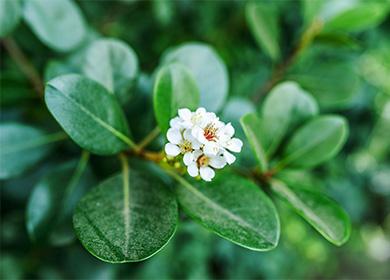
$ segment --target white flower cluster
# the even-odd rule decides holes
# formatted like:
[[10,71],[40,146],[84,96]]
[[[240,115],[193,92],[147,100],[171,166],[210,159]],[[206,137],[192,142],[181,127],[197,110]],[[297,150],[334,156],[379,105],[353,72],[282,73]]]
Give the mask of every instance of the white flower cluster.
[[169,142],[165,146],[165,151],[168,156],[174,157],[182,154],[184,163],[190,176],[195,177],[199,175],[204,181],[211,181],[215,174],[214,169],[221,169],[227,164],[232,164],[236,159],[231,152],[240,153],[243,144],[241,140],[237,138],[232,138],[234,134],[234,129],[230,123],[226,124],[220,120],[214,113],[208,112],[203,108],[198,108],[195,112],[191,112],[188,108],[178,110],[178,117],[173,118],[170,122],[170,127],[167,133],[167,138]]

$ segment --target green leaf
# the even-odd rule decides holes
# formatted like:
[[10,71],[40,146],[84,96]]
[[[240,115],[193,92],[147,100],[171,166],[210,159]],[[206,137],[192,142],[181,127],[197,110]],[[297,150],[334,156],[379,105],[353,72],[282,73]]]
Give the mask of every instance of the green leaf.
[[310,168],[319,164],[335,156],[341,149],[346,141],[348,133],[348,128],[346,120],[339,116],[328,115],[317,117],[305,124],[296,131],[288,143],[284,151],[284,157],[280,163],[282,167],[287,165],[293,168]]
[[87,49],[83,69],[83,73],[88,77],[102,84],[109,91],[116,94],[123,102],[127,101],[130,95],[127,93],[134,84],[138,71],[138,60],[134,51],[125,43],[119,40],[113,39],[100,39],[93,42]]
[[217,175],[211,182],[198,182],[195,184],[190,183],[180,176],[175,173],[169,172],[180,184],[176,187],[176,191],[179,202],[187,214],[206,228],[227,239],[234,243],[249,249],[260,251],[265,251],[270,250],[276,247],[278,243],[280,232],[279,218],[275,208],[272,202],[259,188],[256,184],[244,178],[232,173],[220,171]]
[[26,125],[18,123],[5,123],[0,125],[0,138],[1,142],[0,155],[0,179],[5,179],[17,176],[32,167],[49,153],[52,147],[53,142],[65,139],[66,135],[62,132],[58,133],[49,134],[39,129]]
[[178,218],[178,212],[176,200],[161,182],[148,176],[142,175],[131,170],[129,174],[124,173],[110,178],[88,193],[80,202],[77,207],[73,218],[75,231],[82,244],[91,254],[104,261],[115,263],[121,263],[139,261],[149,258],[163,248],[174,234]]
[[263,104],[262,111],[262,119],[263,125],[261,131],[258,131],[259,136],[264,138],[263,142],[262,142],[269,156],[273,154],[288,132],[295,128],[302,123],[307,120],[318,114],[318,106],[315,100],[295,82],[290,81],[286,81],[275,86],[268,95]]
[[295,211],[314,227],[319,233],[332,243],[339,246],[345,243],[349,239],[351,228],[351,226],[349,218],[345,211],[333,200],[320,192],[299,188],[295,188],[288,186],[281,181],[277,180],[272,180],[271,185],[272,190],[285,202],[295,209]]
[[47,106],[54,117],[74,141],[83,148],[96,154],[103,155],[115,154],[127,148],[127,145],[134,146],[134,144],[128,137],[129,132],[125,117],[114,95],[110,94],[105,88],[98,83],[82,76],[73,74],[58,77],[48,82],[45,91],[45,99]]
[[278,15],[277,11],[274,6],[273,6],[268,3],[257,3],[249,2],[246,7],[246,19],[250,29],[258,44],[271,59],[275,61],[279,60],[280,56],[278,24]]
[[178,109],[183,108],[188,108],[191,110],[197,109],[199,102],[199,91],[195,82],[190,73],[185,66],[177,63],[173,63],[162,67],[159,71],[156,78],[154,88],[154,110],[157,121],[162,132],[164,133],[168,130],[170,119],[177,115]]
[[229,88],[229,82],[227,70],[225,64],[216,52],[211,46],[201,43],[187,43],[172,49],[170,49],[163,55],[162,64],[167,64],[173,62],[178,62],[183,64],[189,68],[197,84],[200,91],[200,105],[210,111],[216,112],[221,109],[225,101]]
[[64,245],[74,240],[72,221],[72,215],[77,203],[85,193],[93,180],[91,172],[87,167],[88,154],[84,153],[79,163],[74,161],[66,163],[53,170],[40,181],[35,187],[29,199],[27,207],[27,230],[31,239],[37,242],[47,242],[53,245]]
[[1,0],[0,3],[0,38],[2,38],[6,36],[13,31],[13,29],[17,26],[20,21],[22,10],[20,0]]
[[250,113],[241,118],[241,126],[242,126],[246,136],[247,137],[252,148],[260,165],[260,170],[263,171],[267,170],[268,166],[268,163],[266,155],[263,144],[264,135],[262,133],[262,126],[261,120],[257,117],[256,113]]
[[54,50],[63,52],[72,50],[81,44],[86,35],[86,27],[81,12],[78,7],[73,1],[69,0],[54,1],[52,0],[30,0],[24,2],[24,18],[35,34],[41,41]]

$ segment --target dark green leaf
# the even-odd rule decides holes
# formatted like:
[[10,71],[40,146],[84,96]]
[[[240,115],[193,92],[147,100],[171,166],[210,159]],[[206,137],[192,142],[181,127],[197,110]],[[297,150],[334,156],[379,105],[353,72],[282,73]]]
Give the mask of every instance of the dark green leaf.
[[246,19],[249,26],[258,44],[264,51],[272,60],[278,60],[280,56],[279,40],[278,15],[277,11],[274,6],[270,5],[270,3],[259,3],[249,2],[246,7]]
[[13,30],[18,24],[20,20],[22,12],[22,9],[20,0],[1,0],[0,3],[0,38],[4,37],[13,31]]
[[54,1],[52,0],[32,0],[24,2],[24,18],[39,39],[51,48],[58,51],[69,51],[80,45],[85,38],[86,34],[86,27],[81,12],[77,6],[73,1],[69,0]]
[[275,208],[271,200],[260,190],[258,186],[249,180],[229,172],[219,172],[212,182],[200,182],[193,184],[176,174],[172,174],[180,184],[176,188],[177,195],[179,202],[188,215],[208,229],[229,240],[241,246],[258,251],[264,251],[273,249],[278,243],[280,231],[279,218]]
[[200,105],[210,111],[216,112],[223,106],[229,89],[229,81],[226,66],[214,49],[208,45],[200,43],[188,43],[169,50],[163,55],[163,64],[174,62],[180,62],[189,68],[200,90]]
[[260,137],[265,138],[262,142],[267,152],[267,156],[273,154],[287,133],[305,121],[318,114],[318,107],[316,101],[295,82],[288,81],[279,84],[272,89],[265,100],[262,107],[262,119],[263,125],[260,132],[258,131]]
[[262,126],[261,120],[257,117],[256,113],[248,114],[241,118],[241,125],[246,135],[260,165],[260,170],[263,171],[267,170],[268,164],[266,154],[264,148],[263,142],[264,136],[262,133]]
[[63,245],[71,242],[74,238],[72,223],[72,217],[73,211],[77,203],[93,183],[92,173],[86,167],[88,157],[85,153],[78,165],[75,161],[67,163],[53,170],[36,185],[29,199],[27,207],[27,229],[31,239],[37,242],[47,242],[53,245]]
[[134,84],[138,71],[138,61],[135,52],[125,43],[119,40],[113,39],[100,39],[93,42],[87,49],[83,69],[83,73],[88,77],[102,84],[109,92],[114,93],[124,102],[128,100],[129,96],[127,93]]
[[105,181],[91,191],[81,200],[76,209],[73,220],[76,233],[84,247],[93,255],[102,260],[113,263],[119,263],[140,261],[150,257],[162,249],[174,234],[178,217],[177,201],[161,182],[150,177],[142,175],[131,170],[129,175],[117,175]]
[[185,66],[177,63],[173,63],[162,67],[159,71],[156,78],[154,89],[154,109],[156,118],[160,128],[164,134],[169,128],[169,123],[170,119],[177,115],[178,109],[183,108],[188,108],[191,110],[197,109],[199,102],[199,91],[195,82],[190,73]]
[[36,128],[26,125],[18,123],[6,123],[0,125],[0,137],[1,141],[0,156],[0,179],[4,179],[16,176],[22,173],[32,167],[49,153],[52,147],[52,143],[66,138],[66,136],[63,132],[58,133],[48,134]]
[[329,159],[337,154],[343,146],[347,138],[348,132],[348,128],[346,120],[339,116],[328,115],[317,117],[299,128],[294,134],[284,150],[284,159],[279,163],[283,166],[287,165],[294,168],[309,168],[319,164]]
[[127,145],[134,146],[134,144],[128,137],[129,132],[126,120],[122,111],[114,95],[110,94],[105,88],[98,83],[94,81],[79,75],[71,74],[58,77],[48,82],[45,91],[45,101],[51,113],[63,128],[78,145],[87,150],[97,154],[104,155],[115,154],[122,150],[126,149]]
[[349,239],[351,228],[351,226],[349,218],[345,211],[333,200],[321,193],[316,191],[299,188],[294,188],[285,184],[282,181],[274,180],[271,183],[272,190],[283,200],[295,209],[295,211],[307,221],[320,233],[328,240],[332,243],[339,246],[345,243]]

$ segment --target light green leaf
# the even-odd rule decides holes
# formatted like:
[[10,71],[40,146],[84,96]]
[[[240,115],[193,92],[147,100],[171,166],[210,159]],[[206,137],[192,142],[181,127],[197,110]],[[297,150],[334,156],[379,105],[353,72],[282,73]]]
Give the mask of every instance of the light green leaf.
[[174,234],[178,217],[177,203],[173,195],[157,180],[130,170],[129,174],[117,175],[108,179],[90,192],[81,200],[77,207],[73,218],[75,231],[83,246],[94,256],[104,261],[114,263],[121,263],[139,261],[149,258],[163,248]]
[[85,38],[87,32],[84,20],[78,7],[72,0],[30,0],[24,2],[24,18],[35,34],[41,41],[51,48],[62,52],[69,51],[80,45]]
[[20,0],[1,0],[0,3],[0,38],[2,38],[6,36],[13,31],[13,29],[17,26],[20,21],[22,10]]
[[260,170],[263,171],[267,170],[268,166],[268,162],[264,148],[263,143],[263,139],[266,136],[262,134],[262,126],[261,120],[257,117],[256,113],[250,113],[241,118],[241,126],[242,126],[246,136],[247,137],[252,148],[255,154],[260,166]]
[[210,111],[216,112],[221,109],[228,93],[229,85],[228,73],[224,63],[217,53],[211,46],[201,43],[187,43],[172,49],[170,49],[163,55],[162,64],[167,64],[173,62],[178,62],[183,64],[188,67],[196,82],[200,91],[200,105]]
[[134,85],[136,77],[138,73],[138,60],[134,51],[125,43],[119,40],[113,39],[100,39],[93,42],[87,49],[83,69],[83,73],[88,77],[102,84],[109,92],[114,93],[124,102],[128,100],[130,96],[128,93],[129,89]]
[[115,154],[123,150],[128,146],[134,147],[134,143],[128,138],[129,131],[125,117],[114,95],[110,94],[105,88],[98,83],[94,81],[79,75],[72,74],[60,76],[48,82],[45,91],[45,99],[47,106],[54,117],[74,141],[83,148],[96,154],[105,155]]
[[305,121],[318,114],[318,106],[315,100],[295,82],[290,81],[286,81],[275,86],[268,95],[263,103],[262,112],[262,118],[263,126],[261,127],[261,131],[258,131],[260,137],[264,138],[263,144],[268,156],[272,155],[275,151],[288,132],[292,130]]
[[5,123],[0,125],[0,179],[5,179],[17,176],[32,167],[49,153],[52,147],[53,142],[65,139],[66,135],[62,132],[49,134],[36,128],[26,125],[18,123]]
[[75,237],[73,233],[72,220],[72,215],[77,203],[85,193],[93,181],[91,171],[87,167],[88,154],[84,153],[79,163],[74,161],[64,164],[53,170],[40,181],[35,187],[29,199],[27,207],[27,230],[32,240],[36,242],[47,242],[53,245],[64,245],[74,240]]
[[258,44],[271,59],[275,61],[280,58],[279,38],[278,25],[278,15],[277,11],[274,6],[273,6],[268,3],[259,3],[249,2],[246,7],[246,19],[250,29]]
[[336,202],[320,192],[299,188],[293,188],[278,180],[272,180],[271,185],[272,190],[284,201],[294,208],[296,212],[308,222],[323,236],[332,243],[339,246],[345,243],[349,239],[351,228],[350,220],[346,213]]
[[328,115],[317,117],[305,124],[296,131],[287,145],[284,151],[284,157],[280,163],[281,167],[287,165],[293,168],[309,168],[317,165],[331,158],[337,154],[343,146],[346,141],[348,133],[348,127],[345,119],[339,116]]
[[195,184],[191,183],[175,173],[169,173],[180,183],[176,188],[177,197],[181,205],[187,214],[206,228],[227,239],[237,244],[246,248],[258,251],[266,251],[275,248],[278,243],[280,232],[279,218],[275,208],[272,202],[259,188],[256,184],[244,178],[232,173],[220,171],[217,175],[211,182],[198,182]]
[[199,102],[199,91],[195,82],[190,73],[185,66],[177,63],[173,63],[162,67],[159,71],[156,78],[154,88],[154,110],[157,121],[162,132],[164,133],[168,130],[170,119],[177,115],[179,108],[188,108],[191,110],[197,109]]

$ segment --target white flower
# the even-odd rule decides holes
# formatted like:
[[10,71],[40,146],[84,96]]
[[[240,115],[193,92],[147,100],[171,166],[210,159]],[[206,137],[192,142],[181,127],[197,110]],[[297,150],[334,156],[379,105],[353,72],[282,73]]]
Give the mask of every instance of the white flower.
[[224,157],[220,154],[212,156],[204,154],[201,150],[195,150],[191,155],[191,161],[187,166],[187,170],[190,176],[195,177],[199,175],[203,180],[207,181],[211,181],[215,176],[215,172],[213,168],[218,169],[223,168],[226,164]]
[[167,133],[168,142],[165,146],[165,150],[166,154],[173,157],[183,153],[183,161],[187,168],[188,173],[194,177],[199,176],[206,181],[210,181],[215,175],[214,169],[218,169],[222,168],[227,164],[231,164],[237,159],[231,152],[239,153],[242,148],[242,141],[237,138],[233,138],[234,133],[234,129],[230,123],[226,124],[220,120],[214,113],[208,112],[203,108],[198,108],[194,113],[186,108],[178,109],[178,116],[170,120],[170,128]]

